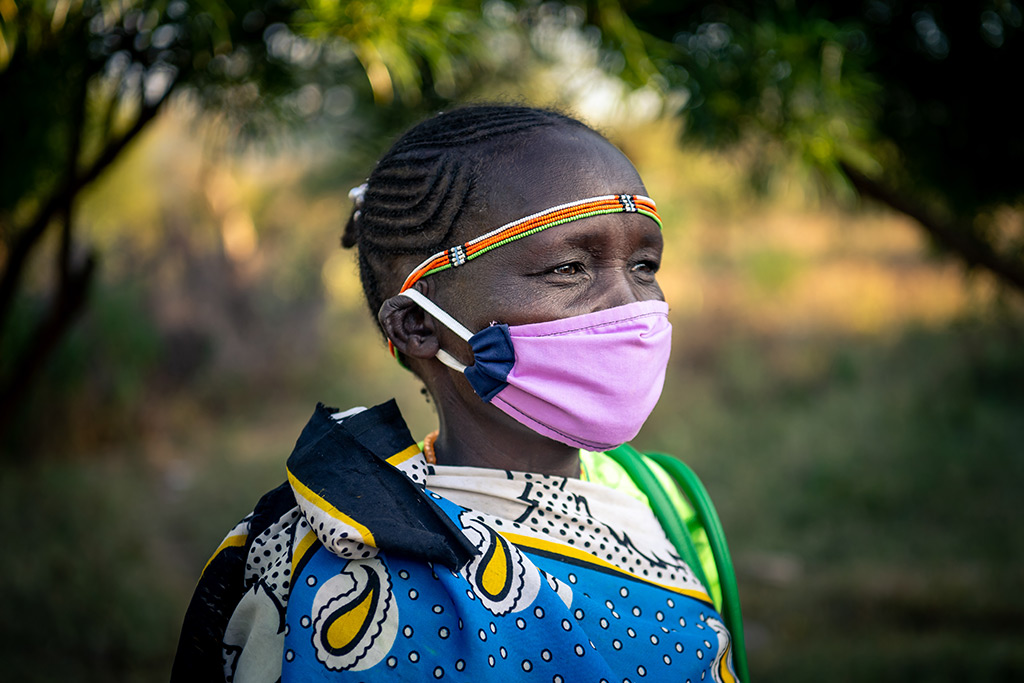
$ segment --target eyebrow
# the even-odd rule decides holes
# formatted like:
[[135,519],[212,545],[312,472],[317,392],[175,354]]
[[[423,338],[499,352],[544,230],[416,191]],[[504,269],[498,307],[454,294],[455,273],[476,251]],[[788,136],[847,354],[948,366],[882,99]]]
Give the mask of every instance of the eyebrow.
[[[550,234],[554,240],[545,244],[538,241],[525,241],[519,258],[523,268],[532,271],[549,267],[557,262],[586,257],[600,260],[604,257],[606,246],[600,238],[600,233],[585,231],[586,232],[559,235],[555,239],[555,233]],[[653,233],[647,233],[634,245],[633,254],[650,250],[660,250],[662,243]]]

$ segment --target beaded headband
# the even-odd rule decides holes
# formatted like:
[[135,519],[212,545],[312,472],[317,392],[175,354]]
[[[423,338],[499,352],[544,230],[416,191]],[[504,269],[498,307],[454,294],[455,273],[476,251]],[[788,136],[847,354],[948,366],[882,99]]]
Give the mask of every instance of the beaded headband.
[[[658,214],[654,200],[643,195],[613,194],[584,199],[556,206],[510,222],[467,242],[439,251],[426,259],[409,274],[399,292],[404,292],[414,286],[423,277],[452,268],[461,267],[471,260],[491,250],[526,236],[535,234],[550,227],[594,216],[618,213],[637,213],[651,218],[661,228],[662,222]],[[389,351],[397,358],[392,342],[388,340]]]
[[493,249],[550,227],[597,215],[620,213],[638,213],[649,217],[662,227],[662,223],[653,200],[645,196],[623,194],[594,197],[564,204],[515,220],[467,242],[442,250],[427,258],[411,272],[401,288],[400,293],[410,288],[423,277],[451,268],[456,268]]

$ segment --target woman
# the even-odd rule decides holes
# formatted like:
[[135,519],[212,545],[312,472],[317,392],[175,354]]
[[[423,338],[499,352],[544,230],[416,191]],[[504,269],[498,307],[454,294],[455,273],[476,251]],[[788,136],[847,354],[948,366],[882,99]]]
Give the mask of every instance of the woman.
[[345,680],[541,680],[546,681],[733,680],[728,632],[695,572],[680,558],[635,486],[599,454],[634,437],[660,395],[671,342],[667,308],[655,277],[662,254],[661,222],[637,172],[619,150],[582,123],[552,112],[514,106],[476,106],[439,115],[409,130],[378,163],[365,185],[353,193],[356,206],[343,237],[344,246],[356,246],[366,298],[397,359],[423,381],[438,410],[439,429],[418,447],[393,404],[340,412],[319,405],[288,461],[288,483],[268,494],[227,538],[206,567],[183,626],[174,678],[267,681],[338,677]]

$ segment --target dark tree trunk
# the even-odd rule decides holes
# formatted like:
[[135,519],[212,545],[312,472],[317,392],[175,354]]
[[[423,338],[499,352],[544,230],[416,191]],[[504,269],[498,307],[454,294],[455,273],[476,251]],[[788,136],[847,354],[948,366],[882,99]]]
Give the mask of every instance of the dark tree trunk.
[[85,307],[97,267],[97,255],[91,250],[79,264],[73,263],[73,242],[74,228],[72,207],[79,192],[103,172],[154,118],[174,87],[169,88],[161,99],[149,106],[143,105],[138,118],[129,130],[116,139],[108,141],[96,159],[84,170],[78,170],[82,129],[85,124],[85,102],[87,82],[82,82],[80,103],[66,165],[65,179],[44,202],[32,222],[17,232],[0,276],[0,337],[5,334],[25,269],[31,256],[48,230],[59,224],[61,233],[55,260],[55,290],[50,302],[23,348],[15,350],[16,359],[9,363],[9,376],[0,377],[0,441],[17,406],[23,402],[49,357]]

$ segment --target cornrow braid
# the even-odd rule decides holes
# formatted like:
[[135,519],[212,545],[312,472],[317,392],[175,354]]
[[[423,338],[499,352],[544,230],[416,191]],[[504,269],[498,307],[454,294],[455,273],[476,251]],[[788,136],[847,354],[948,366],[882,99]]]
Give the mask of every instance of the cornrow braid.
[[357,247],[360,277],[369,308],[374,319],[384,300],[393,293],[387,290],[388,280],[396,277],[395,259],[406,255],[427,256],[452,243],[463,210],[469,202],[481,174],[482,161],[497,145],[508,144],[510,148],[523,133],[535,128],[560,126],[586,128],[581,122],[553,111],[513,105],[475,105],[440,114],[415,126],[404,134],[380,160],[368,178],[365,190],[346,226],[342,239],[344,248]]

